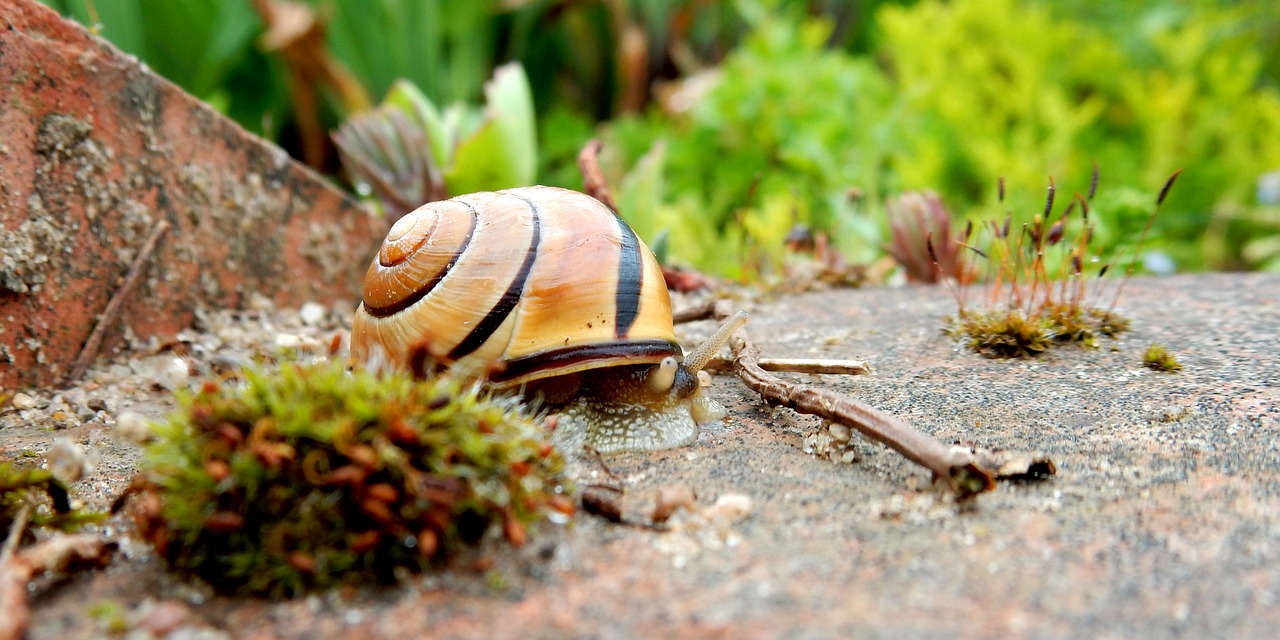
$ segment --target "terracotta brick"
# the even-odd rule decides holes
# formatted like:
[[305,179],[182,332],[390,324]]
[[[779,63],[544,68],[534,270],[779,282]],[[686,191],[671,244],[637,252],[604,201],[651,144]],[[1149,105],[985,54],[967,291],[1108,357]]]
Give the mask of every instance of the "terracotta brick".
[[104,344],[102,355],[124,346],[124,336],[168,338],[191,323],[197,307],[242,307],[255,292],[281,305],[355,300],[360,275],[385,227],[322,177],[291,160],[283,150],[253,136],[109,44],[33,0],[0,0],[0,295],[0,388],[53,384],[66,374],[140,247],[160,219],[172,224]]

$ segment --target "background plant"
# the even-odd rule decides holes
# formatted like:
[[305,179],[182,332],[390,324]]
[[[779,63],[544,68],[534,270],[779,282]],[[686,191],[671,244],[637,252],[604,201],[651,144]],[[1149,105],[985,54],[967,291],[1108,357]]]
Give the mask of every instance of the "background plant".
[[485,89],[486,104],[479,108],[456,103],[443,111],[406,79],[398,81],[378,109],[352,117],[333,135],[347,173],[359,192],[375,194],[392,221],[423,203],[480,190],[508,188],[531,184],[535,177],[537,153],[534,113],[527,79],[518,62],[499,67]]
[[[13,544],[31,539],[31,529],[50,528],[66,532],[73,531],[85,524],[99,522],[105,519],[105,514],[74,508],[68,487],[49,470],[37,468],[26,468],[14,462],[0,463],[0,531],[8,537],[17,533],[18,538],[8,543],[0,537],[0,545]],[[15,530],[14,521],[24,519],[22,528]]]
[[905,128],[904,151],[913,161],[899,164],[903,187],[931,187],[966,203],[981,203],[999,175],[1007,180],[1013,208],[1034,209],[1034,194],[1049,175],[1083,184],[1082,168],[1094,161],[1104,168],[1109,186],[1100,190],[1094,205],[1110,225],[1097,228],[1101,245],[1131,245],[1146,221],[1145,208],[1133,204],[1150,201],[1154,193],[1140,185],[1158,185],[1171,169],[1185,165],[1184,183],[1156,222],[1155,246],[1171,254],[1180,269],[1245,267],[1240,250],[1249,235],[1277,232],[1260,217],[1254,194],[1259,177],[1280,165],[1280,101],[1274,62],[1263,54],[1275,50],[1277,17],[1268,3],[1199,3],[1176,7],[1166,3],[1128,3],[1125,9],[1069,9],[1058,3],[1019,3],[1012,0],[967,0],[887,8],[879,14],[883,37],[879,47],[906,95],[915,126]]
[[[1115,310],[1130,270],[1122,268],[1126,279],[1113,286],[1099,279],[1114,266],[1110,257],[1094,245],[1096,214],[1091,214],[1090,202],[1099,184],[1096,167],[1087,192],[1070,198],[1064,207],[1057,198],[1057,188],[1051,181],[1042,211],[1029,218],[1008,214],[1002,219],[987,220],[975,234],[970,226],[956,243],[972,250],[988,276],[982,302],[972,306],[968,299],[969,287],[963,282],[956,284],[957,316],[946,319],[945,331],[963,341],[970,349],[989,357],[1033,357],[1060,343],[1077,343],[1090,348],[1098,347],[1099,336],[1115,337],[1128,329],[1129,320]],[[1146,233],[1180,173],[1170,175],[1149,209]],[[1003,206],[1006,188],[1002,180],[997,189],[997,201]],[[927,242],[930,255],[938,262],[939,253],[931,237]],[[985,243],[976,236],[986,235]]]
[[668,111],[652,110],[647,115],[617,118],[605,128],[605,151],[612,154],[620,207],[641,235],[650,237],[667,230],[673,257],[730,275],[748,275],[778,264],[788,230],[799,222],[830,232],[839,247],[856,259],[866,259],[878,253],[879,228],[866,214],[864,205],[882,197],[883,181],[876,178],[891,154],[893,96],[887,80],[869,60],[853,58],[825,46],[834,31],[831,19],[807,17],[797,10],[742,2],[739,6],[752,30],[712,75],[688,79],[681,90],[689,93]]
[[[1036,210],[1035,194],[1050,175],[1067,190],[1081,189],[1095,160],[1108,177],[1096,199],[1098,244],[1111,247],[1133,246],[1155,183],[1174,168],[1185,167],[1184,186],[1167,204],[1148,245],[1165,269],[1280,268],[1280,205],[1267,197],[1266,176],[1280,168],[1280,16],[1268,0],[1141,0],[1123,3],[1058,3],[1041,0],[976,0],[848,3],[835,0],[660,1],[656,0],[382,0],[307,0],[325,23],[327,51],[375,97],[384,95],[396,78],[408,78],[437,106],[477,102],[494,67],[518,59],[527,71],[540,131],[537,182],[579,187],[572,159],[585,140],[600,135],[625,214],[651,242],[665,232],[672,258],[711,270],[752,276],[777,261],[784,234],[797,221],[829,233],[837,246],[858,261],[879,255],[888,231],[882,202],[900,191],[934,189],[961,220],[992,211],[990,184],[1005,176],[1013,210]],[[259,47],[263,25],[249,0],[45,0],[78,18],[249,127],[297,151],[301,146],[285,57]],[[332,128],[350,114],[351,107],[326,89],[319,117]],[[335,172],[332,153],[322,168]]]

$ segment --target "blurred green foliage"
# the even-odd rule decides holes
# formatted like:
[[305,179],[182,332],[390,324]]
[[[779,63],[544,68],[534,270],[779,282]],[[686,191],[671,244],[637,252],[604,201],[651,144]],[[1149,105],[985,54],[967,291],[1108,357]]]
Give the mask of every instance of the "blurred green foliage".
[[442,111],[411,82],[398,80],[379,107],[350,118],[333,136],[347,173],[359,193],[375,195],[385,213],[393,220],[425,203],[475,191],[523,186],[534,183],[537,157],[536,122],[527,77],[518,62],[499,67],[485,88],[486,102],[482,107],[457,103]]
[[253,45],[262,26],[248,1],[200,0],[42,0],[54,9],[90,27],[121,49],[138,57],[158,73],[184,87],[187,91],[211,104],[257,133],[271,135],[287,105],[278,69],[273,68],[267,56]]
[[[668,229],[671,255],[715,272],[748,277],[779,261],[788,229],[798,223],[829,231],[854,258],[870,259],[878,250],[879,232],[861,205],[880,198],[881,175],[892,154],[894,97],[887,79],[869,60],[852,57],[824,46],[833,31],[831,20],[803,18],[795,9],[784,11],[785,20],[757,5],[740,3],[753,30],[711,75],[687,80],[678,114],[654,110],[643,116],[617,118],[606,127],[605,150],[618,147],[613,172],[635,167],[619,178],[619,207],[640,234],[647,237]],[[850,197],[850,187],[864,187],[862,196]]]
[[[633,29],[645,35],[638,62],[649,79],[678,75],[684,65],[717,60],[735,42],[742,23],[728,4],[698,0],[601,0],[586,2],[555,0],[295,0],[314,9],[326,26],[328,48],[373,96],[383,96],[397,79],[407,79],[438,105],[477,101],[494,69],[504,62],[519,61],[526,68],[540,112],[561,104],[596,118],[609,118],[619,106],[622,33]],[[40,0],[85,25],[196,96],[207,101],[257,133],[277,138],[287,127],[290,98],[280,60],[260,48],[263,23],[254,7],[256,0]],[[841,45],[865,42],[865,22],[854,19],[848,7]],[[347,115],[335,103],[327,115],[334,127]],[[840,0],[824,0],[815,6],[842,7]],[[672,60],[671,48],[678,48],[681,64]]]
[[[1115,38],[1080,9],[1075,15],[1016,0],[967,0],[884,7],[878,14],[877,63],[821,46],[832,21],[752,0],[737,3],[753,28],[688,112],[619,119],[607,125],[606,142],[622,148],[616,171],[627,170],[620,205],[642,230],[671,229],[673,255],[725,273],[742,264],[741,235],[777,254],[790,221],[829,230],[856,259],[876,250],[884,234],[882,201],[887,194],[910,189],[937,189],[964,217],[1003,218],[997,202],[997,178],[1005,177],[1008,209],[1029,214],[1042,209],[1044,189],[1052,176],[1065,194],[1087,191],[1092,163],[1099,164],[1104,178],[1096,200],[1098,244],[1130,255],[1147,221],[1158,189],[1172,170],[1185,165],[1184,179],[1159,216],[1148,249],[1159,249],[1181,270],[1274,266],[1280,251],[1258,240],[1280,233],[1274,206],[1258,205],[1253,192],[1261,175],[1280,166],[1280,96],[1264,65],[1267,20],[1263,2],[1221,6],[1203,2],[1194,12],[1169,13],[1157,3],[1140,16],[1156,25]],[[852,186],[863,195],[860,204],[843,197]]]
[[[250,0],[43,0],[50,6],[93,28],[122,49],[136,55],[161,74],[220,109],[251,130],[272,137],[278,136],[289,119],[290,98],[279,61],[262,51],[257,42],[264,25]],[[318,14],[326,19],[329,50],[375,95],[383,95],[397,78],[407,79],[444,104],[477,97],[500,58],[496,44],[507,24],[499,22],[504,13],[497,1],[453,2],[446,0],[300,0],[318,8]],[[344,114],[329,114],[333,125]]]
[[[1185,167],[1180,186],[1166,202],[1147,247],[1165,254],[1179,270],[1280,267],[1280,207],[1258,186],[1261,177],[1280,168],[1280,16],[1271,0],[1135,0],[1131,2],[1062,3],[1045,0],[974,0],[848,3],[837,0],[475,0],[305,0],[327,18],[328,48],[374,97],[383,95],[397,77],[409,79],[437,106],[479,101],[485,80],[504,61],[520,61],[526,70],[539,123],[538,182],[579,187],[574,155],[591,135],[605,138],[604,166],[615,184],[623,214],[650,241],[665,233],[672,258],[713,271],[751,276],[777,262],[786,231],[798,222],[828,232],[851,260],[880,256],[887,241],[884,200],[904,190],[935,189],[958,217],[1003,218],[996,200],[995,178],[1006,177],[1008,210],[1036,212],[1051,175],[1063,194],[1086,190],[1093,162],[1101,168],[1104,183],[1095,200],[1100,246],[1131,248],[1163,180],[1174,168]],[[283,61],[258,47],[261,24],[250,0],[44,0],[72,15],[247,126],[292,148],[290,102]],[[333,127],[348,115],[331,97],[323,117]]]
[[912,122],[899,148],[911,161],[898,164],[902,187],[937,189],[966,208],[973,203],[993,212],[995,178],[1003,175],[1014,210],[1036,211],[1049,175],[1070,191],[1086,189],[1090,163],[1096,160],[1105,179],[1096,199],[1102,244],[1114,247],[1131,244],[1144,226],[1156,191],[1173,168],[1186,167],[1182,180],[1155,223],[1155,242],[1183,269],[1244,267],[1240,253],[1248,235],[1280,231],[1247,222],[1255,214],[1254,191],[1261,174],[1280,167],[1280,100],[1275,77],[1263,74],[1267,32],[1280,26],[1270,2],[1198,3],[1194,10],[1153,3],[1129,5],[1130,18],[1115,25],[1104,18],[1119,17],[1119,6],[1110,11],[1060,8],[1058,3],[1019,3],[1012,0],[967,0],[948,4],[922,3],[910,8],[888,8],[880,14],[882,56],[888,60]]

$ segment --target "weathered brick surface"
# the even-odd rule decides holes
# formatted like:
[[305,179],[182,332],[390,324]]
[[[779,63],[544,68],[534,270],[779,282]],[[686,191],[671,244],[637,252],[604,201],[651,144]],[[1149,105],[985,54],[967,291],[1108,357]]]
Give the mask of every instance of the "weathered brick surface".
[[237,308],[256,292],[282,305],[354,299],[362,269],[385,228],[320,176],[295,163],[280,149],[251,135],[125,54],[33,0],[0,0],[0,257],[0,389],[55,383],[65,375],[139,248],[159,219],[172,224],[104,346],[104,354],[123,345],[125,335],[166,338],[189,325],[200,306]]

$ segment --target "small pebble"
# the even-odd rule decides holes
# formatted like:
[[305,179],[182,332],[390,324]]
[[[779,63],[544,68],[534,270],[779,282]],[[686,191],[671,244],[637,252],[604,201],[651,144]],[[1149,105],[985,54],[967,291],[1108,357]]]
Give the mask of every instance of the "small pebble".
[[324,306],[315,302],[306,302],[300,308],[299,313],[301,321],[306,325],[311,326],[318,325],[324,318],[326,314],[326,310]]
[[257,291],[252,291],[248,298],[247,308],[254,311],[269,311],[275,308],[274,302],[268,297]]
[[836,423],[829,424],[828,432],[834,441],[842,444],[850,442],[851,437],[851,432],[849,427],[845,425]]
[[131,363],[135,373],[153,383],[171,391],[180,388],[188,383],[190,375],[189,365],[184,358],[169,354],[163,354],[137,360]]
[[137,444],[145,443],[153,437],[147,418],[138,413],[131,411],[125,411],[116,417],[116,422],[113,432],[123,440]]
[[18,392],[10,399],[10,404],[14,409],[23,410],[34,408],[36,406],[36,402],[34,398],[26,393]]
[[66,438],[58,438],[46,453],[47,467],[54,477],[64,483],[72,483],[91,473],[93,469],[93,465],[83,447]]
[[237,344],[246,340],[247,333],[242,327],[228,325],[218,328],[215,333],[217,337],[221,342],[231,344]]
[[154,637],[165,637],[189,621],[191,611],[185,603],[173,600],[167,600],[158,603],[142,618],[140,626],[145,629]]
[[285,333],[279,333],[275,339],[275,346],[282,349],[297,349],[302,343],[301,338],[297,335]]
[[653,523],[664,523],[681,507],[692,512],[696,506],[696,496],[693,490],[686,485],[675,485],[673,486],[664,486],[658,490],[656,504],[652,516]]
[[175,356],[168,359],[160,373],[159,381],[161,385],[170,390],[175,390],[187,384],[190,376],[190,367],[186,360],[180,357]]
[[707,515],[712,519],[730,523],[737,522],[744,519],[750,514],[752,505],[750,497],[742,494],[726,494],[719,497],[716,501],[707,511]]

